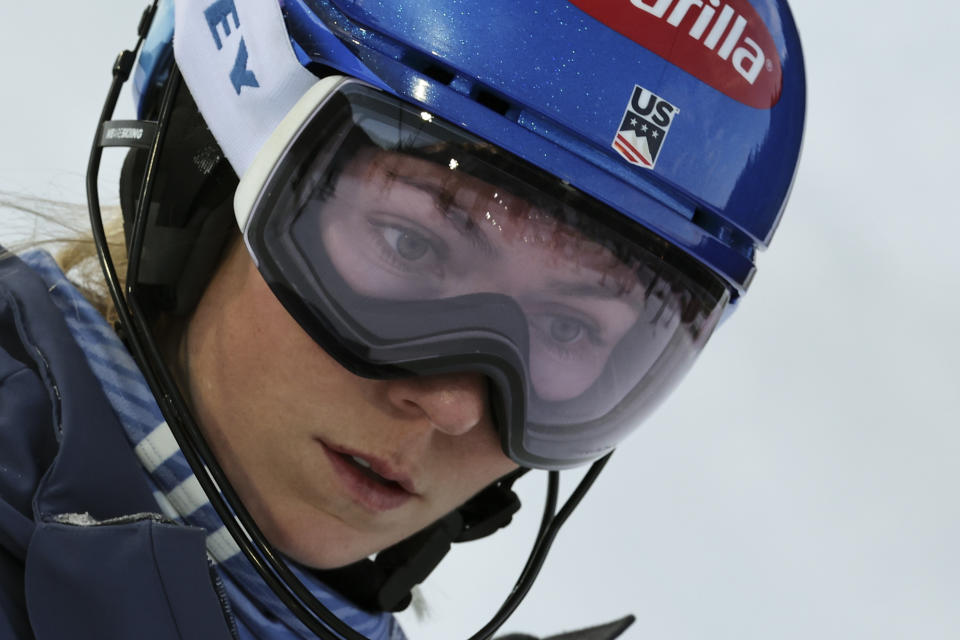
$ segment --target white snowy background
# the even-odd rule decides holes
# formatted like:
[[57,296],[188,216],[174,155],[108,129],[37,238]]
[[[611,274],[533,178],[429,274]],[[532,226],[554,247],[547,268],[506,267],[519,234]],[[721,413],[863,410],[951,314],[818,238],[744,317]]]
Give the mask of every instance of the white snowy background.
[[[563,533],[533,592],[506,628],[544,635],[633,613],[639,618],[625,638],[669,640],[960,639],[960,372],[960,280],[957,151],[960,147],[956,34],[960,32],[960,3],[887,0],[796,0],[793,8],[804,41],[809,82],[809,115],[802,163],[789,208],[770,250],[759,257],[759,274],[739,311],[718,333],[678,392],[619,452]],[[131,0],[0,2],[0,189],[80,203],[87,152],[117,50],[130,45],[143,3]],[[495,610],[519,569],[537,520],[542,478],[522,481],[528,507],[512,530],[459,550],[423,589],[432,612],[426,624],[404,619],[414,639],[448,640],[469,636]],[[0,211],[0,236],[8,242],[30,232],[31,225]]]

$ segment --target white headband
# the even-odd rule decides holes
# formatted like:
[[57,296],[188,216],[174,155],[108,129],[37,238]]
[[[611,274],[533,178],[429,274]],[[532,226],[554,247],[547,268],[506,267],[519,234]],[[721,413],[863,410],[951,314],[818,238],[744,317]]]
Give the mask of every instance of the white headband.
[[278,0],[176,0],[174,50],[176,60],[185,81],[200,111],[228,160],[239,176],[243,175],[258,151],[282,119],[304,93],[319,80],[300,64],[289,41]]

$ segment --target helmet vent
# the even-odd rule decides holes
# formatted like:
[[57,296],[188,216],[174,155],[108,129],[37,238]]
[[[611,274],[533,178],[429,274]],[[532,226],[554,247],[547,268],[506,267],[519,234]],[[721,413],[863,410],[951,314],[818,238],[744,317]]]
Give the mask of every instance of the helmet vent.
[[735,249],[752,260],[755,252],[755,244],[748,236],[725,221],[721,217],[706,209],[698,207],[694,211],[692,222],[712,235],[725,244]]
[[490,90],[463,76],[458,76],[455,70],[442,64],[438,64],[436,60],[429,59],[416,52],[408,51],[403,58],[404,63],[421,74],[449,87],[459,93],[467,95],[475,102],[503,116],[507,116],[513,107],[511,103]]
[[478,103],[502,115],[506,115],[511,106],[509,102],[491,92],[480,89],[474,92],[473,99]]
[[445,85],[450,85],[455,77],[455,73],[449,69],[435,64],[431,64],[424,67],[421,71],[423,74]]

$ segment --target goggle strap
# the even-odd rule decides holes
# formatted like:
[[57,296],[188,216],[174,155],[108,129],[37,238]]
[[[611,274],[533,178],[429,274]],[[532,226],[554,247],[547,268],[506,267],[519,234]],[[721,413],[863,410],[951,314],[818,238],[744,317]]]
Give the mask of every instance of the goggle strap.
[[129,120],[113,120],[102,123],[99,142],[100,147],[127,147],[145,149],[150,149],[153,145],[158,133],[158,123],[153,121]]

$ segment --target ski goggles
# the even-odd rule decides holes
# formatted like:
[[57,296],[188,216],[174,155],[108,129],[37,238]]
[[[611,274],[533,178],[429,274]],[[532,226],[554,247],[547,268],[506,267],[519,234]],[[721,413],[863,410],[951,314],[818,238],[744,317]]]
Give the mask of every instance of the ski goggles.
[[328,76],[307,93],[282,122],[243,177],[235,197],[236,217],[257,266],[278,299],[311,337],[352,373],[376,379],[477,371],[489,380],[490,406],[505,454],[524,467],[561,469],[593,460],[612,450],[674,386],[707,341],[729,298],[719,278],[653,233],[559,179],[447,122],[356,80]]

